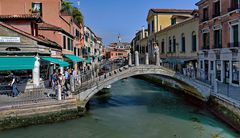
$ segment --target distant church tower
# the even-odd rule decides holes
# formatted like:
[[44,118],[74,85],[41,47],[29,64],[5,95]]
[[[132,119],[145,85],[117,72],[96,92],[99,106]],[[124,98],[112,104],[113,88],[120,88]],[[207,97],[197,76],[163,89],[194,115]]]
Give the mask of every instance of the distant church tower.
[[121,36],[122,35],[118,34],[118,42],[121,43],[122,39],[121,40]]

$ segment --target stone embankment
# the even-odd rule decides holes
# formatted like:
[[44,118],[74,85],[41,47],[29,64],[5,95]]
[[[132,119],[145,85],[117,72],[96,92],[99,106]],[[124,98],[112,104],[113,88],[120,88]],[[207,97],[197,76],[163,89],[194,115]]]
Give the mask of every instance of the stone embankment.
[[85,109],[80,108],[80,102],[75,99],[66,99],[68,100],[56,101],[49,101],[37,103],[31,103],[19,106],[14,106],[3,108],[0,109],[0,130],[22,127],[38,124],[43,124],[56,122],[66,120],[77,118],[84,114],[85,110]]

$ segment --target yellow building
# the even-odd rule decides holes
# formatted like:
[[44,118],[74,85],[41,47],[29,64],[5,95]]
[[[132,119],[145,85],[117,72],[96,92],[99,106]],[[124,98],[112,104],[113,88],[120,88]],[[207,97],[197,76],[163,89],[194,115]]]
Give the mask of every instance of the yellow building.
[[[176,19],[171,17],[175,16],[179,16],[186,17],[190,15],[194,11],[192,10],[167,9],[150,9],[148,13],[147,19],[148,27],[148,35],[149,33],[148,42],[148,51],[150,56],[150,60],[153,59],[154,52],[153,45],[156,39],[156,33],[169,26],[178,22],[175,20]],[[182,19],[180,18],[178,18],[178,21]]]
[[171,25],[160,31],[156,33],[156,41],[155,41],[159,47],[160,56],[162,60],[163,65],[164,65],[181,72],[185,74],[187,71],[185,70],[192,70],[191,72],[195,75],[197,66],[197,62],[198,40],[198,33],[199,19],[197,13],[198,12],[193,12],[192,16],[179,16],[175,15],[169,20],[174,21]]

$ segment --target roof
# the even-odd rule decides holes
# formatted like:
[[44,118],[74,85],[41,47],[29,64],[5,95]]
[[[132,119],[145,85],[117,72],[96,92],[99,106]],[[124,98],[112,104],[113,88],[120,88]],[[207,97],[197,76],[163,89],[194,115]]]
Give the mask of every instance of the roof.
[[175,18],[186,19],[192,17],[192,15],[174,15],[170,18]]
[[10,25],[8,25],[2,22],[0,22],[0,26],[2,26],[11,30],[24,36],[36,41],[41,43],[44,44],[54,46],[58,48],[61,48],[61,46],[60,46],[55,42],[49,40],[45,38],[40,36],[38,37],[32,35],[19,29],[14,27]]
[[199,6],[199,5],[204,3],[204,2],[208,0],[201,0],[194,5],[198,6]]
[[38,22],[42,22],[43,21],[40,15],[38,14],[15,14],[13,15],[0,15],[0,20],[10,20],[14,19],[19,20],[24,20],[22,19],[27,20],[34,20]]
[[43,22],[44,23],[39,23],[38,25],[38,29],[41,30],[46,30],[59,31],[67,35],[72,37],[73,39],[73,36],[69,33],[63,29],[57,26]]
[[183,9],[150,9],[150,11],[153,11],[155,13],[183,13],[190,14],[194,11],[193,10]]

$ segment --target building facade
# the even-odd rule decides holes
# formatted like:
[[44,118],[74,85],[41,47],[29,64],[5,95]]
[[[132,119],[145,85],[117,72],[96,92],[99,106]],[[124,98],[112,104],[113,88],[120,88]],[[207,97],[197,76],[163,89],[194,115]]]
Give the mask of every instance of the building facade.
[[[83,34],[84,34],[83,30],[83,26],[81,23],[79,24],[73,19],[72,15],[66,14],[62,9],[62,0],[53,0],[49,1],[45,0],[17,0],[19,1],[11,0],[0,0],[0,14],[2,17],[10,15],[17,16],[29,15],[36,14],[40,15],[43,21],[42,23],[37,24],[38,31],[38,35],[40,35],[55,42],[62,47],[63,54],[70,54],[82,57],[81,56],[81,49],[84,44]],[[20,21],[9,20],[9,24],[21,30],[29,32],[30,31],[28,28],[33,25],[27,25]]]
[[154,45],[156,42],[156,33],[169,26],[175,21],[171,20],[172,16],[177,15],[186,16],[190,16],[190,14],[194,11],[192,10],[188,10],[170,9],[150,9],[148,13],[147,19],[148,29],[148,52],[150,56],[150,61],[153,61],[154,57]]
[[127,58],[129,53],[132,51],[130,51],[131,47],[131,44],[126,42],[124,42],[118,41],[120,42],[111,43],[108,48],[105,49],[105,55],[106,59],[114,60],[117,59]]
[[199,77],[203,80],[207,80],[210,84],[214,84],[215,81],[238,86],[240,85],[240,78],[239,80],[240,72],[240,12],[240,4],[239,0],[218,0],[214,1],[210,0],[201,0],[196,4],[199,8],[200,17],[199,32],[199,50],[200,48],[199,57],[199,71],[200,69]]
[[[163,65],[173,69],[184,74],[185,75],[191,71],[191,76],[195,77],[196,75],[197,70],[197,66],[198,38],[198,30],[199,20],[197,15],[193,15],[193,16],[181,21],[176,22],[168,27],[156,33],[156,43],[159,47],[159,51],[161,59]],[[175,18],[179,18],[176,16],[172,17]]]

